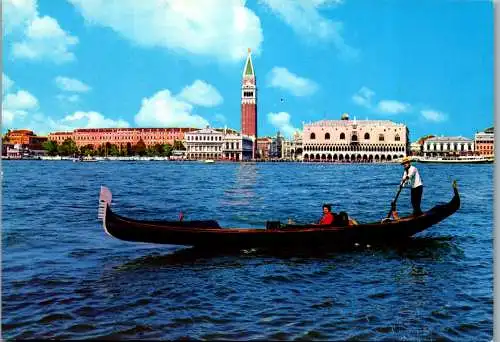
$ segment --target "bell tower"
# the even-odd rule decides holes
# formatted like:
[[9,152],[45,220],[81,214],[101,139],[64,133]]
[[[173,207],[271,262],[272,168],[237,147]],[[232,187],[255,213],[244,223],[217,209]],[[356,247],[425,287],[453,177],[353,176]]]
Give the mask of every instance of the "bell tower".
[[242,134],[252,137],[254,139],[253,148],[253,160],[256,154],[257,140],[257,91],[255,74],[251,57],[251,48],[248,49],[248,54],[245,65],[243,70],[242,81],[241,113],[242,117],[241,121],[242,123]]

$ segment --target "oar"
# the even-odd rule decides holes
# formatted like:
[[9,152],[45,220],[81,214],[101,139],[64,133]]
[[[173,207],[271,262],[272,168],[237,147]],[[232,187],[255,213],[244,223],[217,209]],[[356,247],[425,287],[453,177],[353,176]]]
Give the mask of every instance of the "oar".
[[404,181],[400,183],[400,185],[397,193],[394,200],[391,203],[391,208],[386,218],[387,219],[389,219],[392,213],[392,212],[396,210],[396,202],[403,187]]

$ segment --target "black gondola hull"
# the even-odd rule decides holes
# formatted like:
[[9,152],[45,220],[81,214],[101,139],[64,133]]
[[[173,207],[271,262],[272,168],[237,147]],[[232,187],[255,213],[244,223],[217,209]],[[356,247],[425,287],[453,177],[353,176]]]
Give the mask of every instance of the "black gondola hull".
[[103,209],[103,223],[105,231],[110,235],[123,241],[191,246],[205,248],[225,249],[311,247],[332,247],[336,248],[351,247],[356,244],[390,243],[410,237],[440,222],[458,210],[460,206],[460,197],[454,184],[454,195],[451,201],[445,204],[436,206],[422,215],[417,217],[410,216],[384,223],[379,222],[366,224],[349,225],[344,227],[309,225],[284,225],[277,229],[253,228],[220,228],[216,221],[149,221],[135,220],[118,215],[111,210],[110,203],[105,203]]

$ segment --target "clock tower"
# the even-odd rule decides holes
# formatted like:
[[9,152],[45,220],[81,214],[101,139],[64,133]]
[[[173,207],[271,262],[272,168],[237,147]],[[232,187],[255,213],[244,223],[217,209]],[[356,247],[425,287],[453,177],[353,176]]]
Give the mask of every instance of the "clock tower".
[[248,49],[248,54],[242,76],[242,91],[241,104],[242,126],[242,135],[246,135],[253,138],[253,149],[252,158],[255,158],[257,143],[257,92],[255,75],[251,55],[251,48]]

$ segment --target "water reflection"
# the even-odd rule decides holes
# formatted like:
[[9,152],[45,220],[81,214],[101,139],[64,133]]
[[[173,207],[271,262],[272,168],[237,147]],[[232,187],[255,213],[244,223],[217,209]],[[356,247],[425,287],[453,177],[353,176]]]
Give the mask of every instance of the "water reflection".
[[260,168],[254,163],[240,163],[236,168],[234,176],[232,180],[228,180],[229,184],[225,189],[221,198],[218,204],[222,224],[229,227],[241,227],[264,226],[264,220],[258,219],[259,213],[259,208],[263,207],[265,198],[259,195],[257,191],[261,183],[262,176]]
[[253,163],[241,163],[236,170],[236,173],[231,187],[224,191],[224,197],[220,204],[236,207],[244,205],[250,205],[251,201],[256,196],[255,191],[256,185],[260,177],[258,170],[257,165]]
[[[348,258],[352,256],[372,255],[376,254],[386,259],[400,258],[407,258],[411,261],[439,260],[450,256],[454,258],[463,256],[463,252],[455,243],[453,237],[424,237],[422,238],[411,238],[397,244],[389,245],[376,245],[351,247],[340,249],[317,248],[313,249],[289,249],[281,248],[267,249],[215,250],[188,247],[179,249],[170,254],[153,253],[136,258],[114,267],[114,271],[124,271],[147,268],[161,268],[165,266],[184,265],[197,265],[206,263],[213,265],[218,261],[225,260],[269,258],[294,260],[298,262],[305,260],[328,260],[334,258]],[[419,273],[416,267],[415,276]]]

